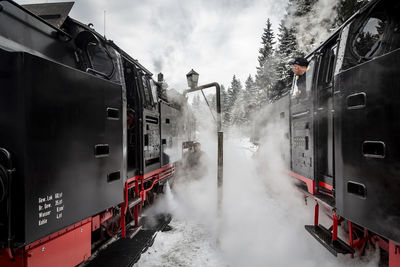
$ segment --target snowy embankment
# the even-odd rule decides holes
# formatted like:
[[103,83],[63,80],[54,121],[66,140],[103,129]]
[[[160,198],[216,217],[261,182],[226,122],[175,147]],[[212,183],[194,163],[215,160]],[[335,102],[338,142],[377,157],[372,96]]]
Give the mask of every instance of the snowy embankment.
[[[303,225],[313,223],[313,202],[306,206],[303,196],[291,186],[291,180],[283,174],[281,163],[277,154],[273,153],[275,144],[271,143],[268,149],[260,149],[256,152],[249,142],[237,139],[224,141],[224,193],[222,214],[220,219],[216,219],[216,157],[215,144],[206,144],[202,147],[207,153],[207,162],[210,167],[208,175],[198,180],[177,179],[172,191],[168,191],[160,200],[152,212],[168,209],[175,216],[171,223],[173,230],[158,233],[154,245],[145,252],[136,266],[286,266],[376,266],[379,259],[377,251],[372,251],[363,259],[352,259],[348,256],[340,256],[336,258],[306,232]],[[329,227],[329,220],[321,222]],[[220,246],[215,245],[218,237]]]

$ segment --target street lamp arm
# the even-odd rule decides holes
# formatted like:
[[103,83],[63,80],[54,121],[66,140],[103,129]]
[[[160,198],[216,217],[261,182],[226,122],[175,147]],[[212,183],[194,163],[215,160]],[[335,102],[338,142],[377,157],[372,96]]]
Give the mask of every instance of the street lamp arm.
[[220,91],[220,85],[216,82],[212,82],[214,83],[211,83],[199,86],[189,89],[185,90],[184,93],[185,94],[196,91],[203,89],[209,88],[212,87],[216,87],[218,91],[219,89]]
[[208,88],[215,87],[216,89],[216,96],[217,114],[218,132],[220,132],[222,130],[221,109],[220,85],[216,82],[212,82],[214,83],[211,83],[195,87],[184,91],[184,95],[187,95],[185,94]]

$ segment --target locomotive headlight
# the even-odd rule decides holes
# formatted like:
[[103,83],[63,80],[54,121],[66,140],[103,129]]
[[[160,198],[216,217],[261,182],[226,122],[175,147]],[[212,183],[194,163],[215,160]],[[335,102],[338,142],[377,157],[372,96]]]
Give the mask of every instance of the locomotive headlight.
[[192,69],[187,75],[186,75],[189,88],[194,89],[196,87],[197,87],[199,76],[199,74]]

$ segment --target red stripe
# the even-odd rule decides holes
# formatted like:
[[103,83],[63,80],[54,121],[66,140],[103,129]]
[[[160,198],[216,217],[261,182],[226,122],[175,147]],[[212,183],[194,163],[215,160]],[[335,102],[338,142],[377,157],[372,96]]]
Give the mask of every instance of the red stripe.
[[333,186],[324,182],[320,181],[319,184],[320,186],[325,188],[331,191],[333,190]]
[[315,194],[315,181],[309,178],[307,178],[303,176],[292,171],[288,171],[289,175],[302,181],[306,183],[308,191],[311,194]]

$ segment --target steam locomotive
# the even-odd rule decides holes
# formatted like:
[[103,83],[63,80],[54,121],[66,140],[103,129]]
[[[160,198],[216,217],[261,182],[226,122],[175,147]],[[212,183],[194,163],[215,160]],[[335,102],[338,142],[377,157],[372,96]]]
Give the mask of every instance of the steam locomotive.
[[140,228],[139,216],[143,208],[151,203],[167,181],[173,178],[178,164],[182,157],[182,147],[194,142],[195,126],[184,96],[177,94],[171,99],[164,88],[162,73],[155,82],[151,72],[111,41],[97,33],[90,24],[86,25],[69,17],[73,2],[29,5],[21,6],[12,1],[2,1],[0,3],[0,253],[0,266],[75,266],[89,258],[95,245],[105,237],[134,235]]
[[[295,79],[291,92],[282,100],[289,104],[289,116],[285,116],[285,111],[279,111],[280,118],[287,120],[290,134],[290,175],[296,179],[298,188],[308,200],[313,200],[315,207],[314,224],[305,226],[306,230],[332,253],[354,254],[355,250],[362,251],[369,243],[381,247],[382,259],[388,259],[389,267],[400,266],[400,137],[400,114],[398,110],[400,102],[400,72],[397,66],[400,62],[400,2],[392,0],[373,0],[352,17],[307,57],[309,65],[306,75],[306,90],[299,94]],[[329,228],[319,224],[319,212],[323,207],[333,222]],[[348,241],[341,240],[338,236],[338,228],[340,224],[345,231]]]

